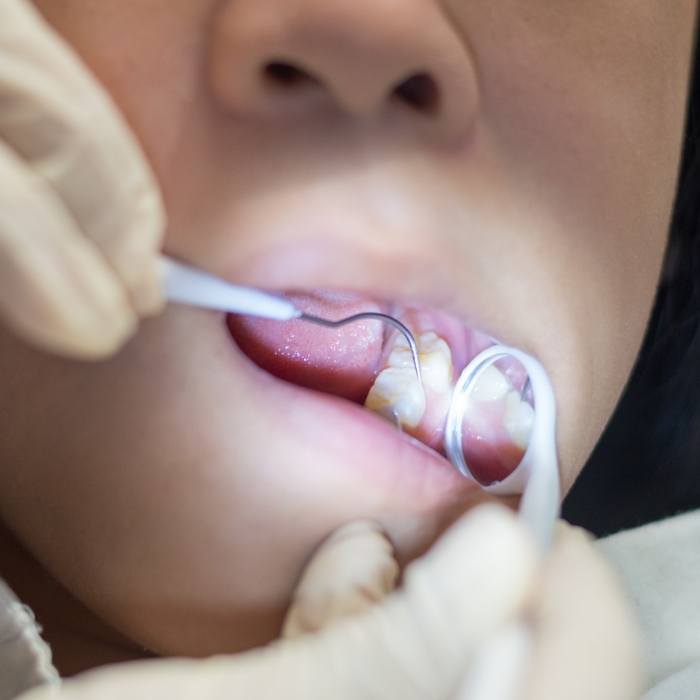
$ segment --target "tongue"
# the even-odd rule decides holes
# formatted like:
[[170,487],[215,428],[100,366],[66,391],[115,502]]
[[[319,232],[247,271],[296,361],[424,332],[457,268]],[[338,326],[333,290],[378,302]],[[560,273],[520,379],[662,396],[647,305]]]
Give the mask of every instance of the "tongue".
[[[329,329],[301,320],[282,322],[239,316],[229,316],[227,321],[230,332],[241,350],[263,369],[278,377],[293,383],[358,402],[363,401],[376,376],[381,357],[385,330],[381,322],[373,320],[359,321],[337,329]],[[315,292],[285,294],[301,311],[330,320],[338,320],[362,312],[384,310],[377,304],[348,293]]]

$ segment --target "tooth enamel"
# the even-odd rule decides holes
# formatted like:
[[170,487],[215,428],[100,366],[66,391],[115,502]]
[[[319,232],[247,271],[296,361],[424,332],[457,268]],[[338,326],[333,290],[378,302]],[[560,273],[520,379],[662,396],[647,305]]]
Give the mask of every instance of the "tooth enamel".
[[525,450],[529,444],[534,420],[534,411],[530,404],[521,400],[519,393],[516,391],[511,391],[506,398],[506,408],[504,416],[504,426],[516,445]]
[[392,421],[397,420],[401,426],[415,428],[420,422],[425,412],[426,405],[424,392],[419,384],[412,365],[408,367],[389,367],[380,372],[365,401],[366,407]]
[[387,367],[398,368],[409,368],[413,367],[413,363],[412,354],[406,341],[401,337],[392,350],[387,361]]
[[438,393],[448,393],[452,387],[454,374],[451,351],[446,341],[439,337],[434,333],[427,333],[420,336],[419,341],[421,367],[424,385]]
[[[425,412],[426,404],[425,395],[416,378],[411,351],[405,338],[398,336],[387,361],[387,367],[378,376],[365,402],[366,407],[392,420],[398,420],[401,426],[415,428],[420,422]],[[433,332],[418,335],[417,343],[424,387],[439,393],[448,393],[452,385],[453,370],[451,352],[447,343]]]
[[[449,391],[452,385],[453,369],[451,351],[447,343],[433,332],[418,335],[417,342],[424,386],[438,393],[444,393]],[[407,341],[400,335],[388,359],[388,367],[413,368],[413,359]]]
[[473,400],[481,402],[488,402],[497,401],[503,399],[512,387],[506,376],[494,365],[490,365],[478,378],[473,387],[471,396]]

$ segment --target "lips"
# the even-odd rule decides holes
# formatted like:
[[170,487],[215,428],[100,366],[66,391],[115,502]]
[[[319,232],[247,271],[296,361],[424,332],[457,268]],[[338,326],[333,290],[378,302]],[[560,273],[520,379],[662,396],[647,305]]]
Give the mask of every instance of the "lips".
[[[338,329],[322,328],[303,321],[278,322],[231,315],[227,317],[227,326],[236,345],[262,369],[285,382],[367,406],[387,418],[407,434],[434,450],[440,460],[444,454],[444,424],[454,382],[467,364],[480,352],[495,343],[491,338],[443,312],[416,305],[397,306],[368,299],[358,294],[316,290],[286,294],[302,311],[334,321],[367,311],[387,313],[400,319],[418,338],[424,377],[422,392],[407,361],[401,361],[401,338],[391,327],[376,320],[363,320]],[[473,474],[484,484],[501,480],[514,470],[522,457],[523,447],[505,427],[509,422],[504,418],[508,405],[504,394],[490,398],[464,425],[465,451]],[[525,380],[510,367],[510,380],[520,391]],[[410,397],[411,390],[424,397],[423,403]]]

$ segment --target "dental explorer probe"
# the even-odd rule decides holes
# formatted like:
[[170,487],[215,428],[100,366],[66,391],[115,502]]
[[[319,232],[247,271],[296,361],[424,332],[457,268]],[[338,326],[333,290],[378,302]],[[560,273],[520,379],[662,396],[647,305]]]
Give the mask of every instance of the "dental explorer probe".
[[328,328],[337,328],[363,320],[377,320],[395,328],[407,341],[411,354],[415,372],[420,386],[422,387],[422,375],[417,344],[411,330],[397,319],[390,315],[377,312],[363,312],[338,320],[330,320],[305,313],[299,309],[288,299],[250,287],[235,285],[196,268],[179,262],[166,256],[161,256],[160,263],[164,284],[165,296],[169,301],[236,314],[281,321],[298,320],[304,321]]

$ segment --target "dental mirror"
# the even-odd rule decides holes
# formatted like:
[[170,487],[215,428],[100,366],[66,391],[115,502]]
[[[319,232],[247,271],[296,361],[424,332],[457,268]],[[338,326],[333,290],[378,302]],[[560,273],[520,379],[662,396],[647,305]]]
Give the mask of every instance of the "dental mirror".
[[459,377],[447,416],[445,435],[445,450],[452,464],[467,478],[478,483],[486,492],[496,495],[522,495],[519,514],[530,526],[542,548],[548,547],[558,513],[560,492],[556,443],[556,420],[554,394],[546,372],[536,359],[519,350],[496,344],[474,358]]

